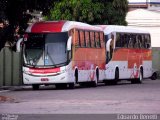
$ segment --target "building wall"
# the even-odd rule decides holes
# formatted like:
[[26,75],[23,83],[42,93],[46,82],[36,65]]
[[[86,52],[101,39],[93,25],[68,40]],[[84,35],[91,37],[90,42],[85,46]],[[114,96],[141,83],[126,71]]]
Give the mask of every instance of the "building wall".
[[141,29],[149,31],[151,34],[152,43],[152,47],[160,47],[160,41],[159,43],[160,39],[160,12],[155,11],[151,11],[147,9],[135,9],[137,10],[130,11],[127,13],[126,20],[128,22],[128,26],[136,27],[137,29]]
[[136,27],[137,29],[141,29],[149,31],[151,35],[152,53],[152,61],[153,69],[156,70],[160,73],[160,0],[128,0],[129,4],[129,11],[126,17],[126,21],[128,22],[128,26]]

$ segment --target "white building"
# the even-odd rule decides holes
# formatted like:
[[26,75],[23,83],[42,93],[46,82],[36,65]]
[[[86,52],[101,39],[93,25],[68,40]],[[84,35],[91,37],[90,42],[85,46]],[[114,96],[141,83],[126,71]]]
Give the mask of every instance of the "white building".
[[154,69],[160,72],[160,0],[128,0],[129,4],[129,11],[126,17],[126,21],[127,21],[129,26],[135,27],[139,29],[143,29],[147,30],[151,33],[152,45],[152,54],[153,60],[152,64]]
[[151,34],[152,43],[152,47],[160,47],[160,0],[128,0],[129,4],[129,11],[126,17],[126,21],[128,22],[128,26],[132,26],[137,28],[142,29],[148,30]]

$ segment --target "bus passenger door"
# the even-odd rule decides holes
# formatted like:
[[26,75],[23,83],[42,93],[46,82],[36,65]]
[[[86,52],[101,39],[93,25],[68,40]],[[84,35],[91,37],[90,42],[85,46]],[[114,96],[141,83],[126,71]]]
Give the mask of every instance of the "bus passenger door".
[[111,59],[112,59],[114,47],[114,38],[113,34],[112,34],[110,39],[107,40],[106,45],[106,64],[108,64]]

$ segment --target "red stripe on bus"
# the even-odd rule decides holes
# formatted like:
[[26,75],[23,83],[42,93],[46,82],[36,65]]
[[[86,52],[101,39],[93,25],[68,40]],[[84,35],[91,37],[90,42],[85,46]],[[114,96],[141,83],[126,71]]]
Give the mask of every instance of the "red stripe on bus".
[[29,68],[29,72],[32,73],[45,74],[51,73],[55,73],[60,72],[60,68]]
[[51,32],[61,32],[63,26],[65,22],[66,21],[61,21],[57,22],[40,22],[36,23],[32,26],[31,31],[32,33],[36,33]]

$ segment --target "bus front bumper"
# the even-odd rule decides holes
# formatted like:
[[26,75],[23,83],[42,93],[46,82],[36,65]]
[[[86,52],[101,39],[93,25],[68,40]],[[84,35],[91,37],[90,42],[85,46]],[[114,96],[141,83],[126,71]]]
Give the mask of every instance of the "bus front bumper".
[[23,83],[26,84],[51,84],[66,83],[73,83],[74,81],[74,76],[71,74],[64,73],[57,75],[53,76],[49,75],[51,76],[40,76],[36,75],[35,77],[35,75],[31,75],[29,74],[23,73]]

